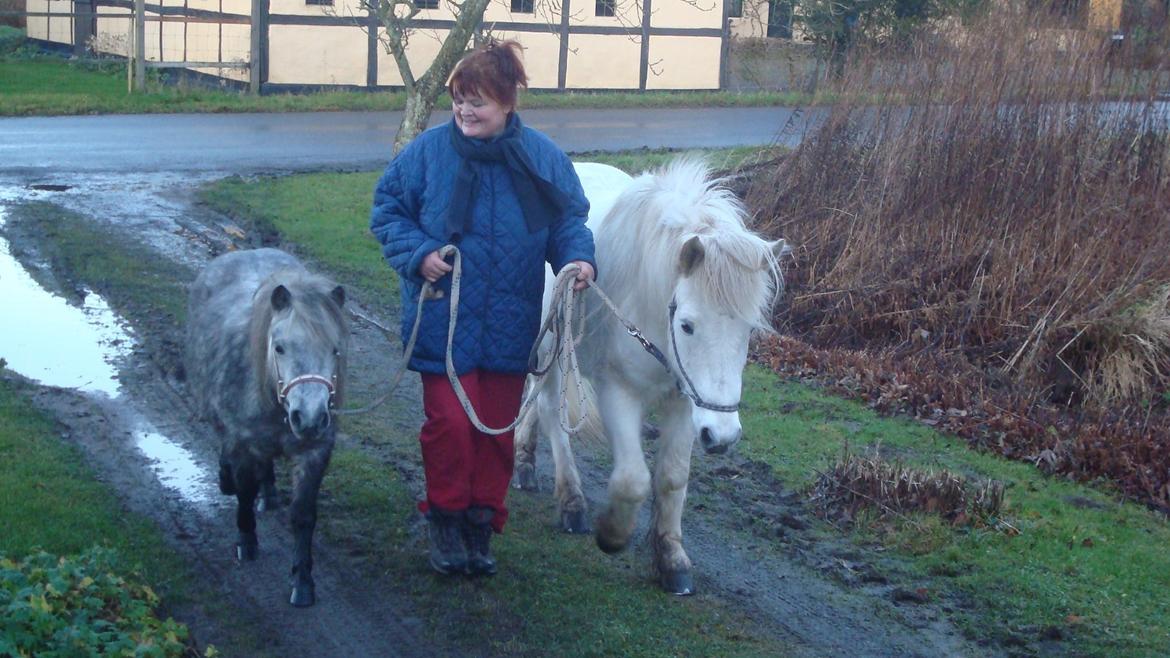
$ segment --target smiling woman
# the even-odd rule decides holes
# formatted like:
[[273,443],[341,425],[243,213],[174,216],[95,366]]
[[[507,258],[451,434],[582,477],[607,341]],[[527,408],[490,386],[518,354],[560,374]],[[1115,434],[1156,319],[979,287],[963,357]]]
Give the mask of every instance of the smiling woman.
[[[518,411],[530,353],[540,322],[545,262],[557,270],[570,266],[578,268],[578,288],[594,275],[592,234],[585,224],[589,206],[569,158],[544,135],[523,125],[515,109],[517,90],[528,82],[517,42],[490,42],[466,56],[456,67],[448,86],[454,100],[452,121],[421,134],[391,162],[376,187],[370,227],[402,283],[404,345],[413,329],[413,317],[421,317],[417,342],[408,366],[422,374],[426,420],[420,435],[427,490],[419,507],[430,523],[430,565],[441,574],[493,575],[497,566],[488,546],[492,535],[502,531],[507,517],[505,499],[512,473],[512,422]],[[462,255],[464,287],[474,293],[459,298],[458,321],[447,338],[452,265],[440,253],[444,245],[458,245]],[[445,292],[440,300],[420,301],[424,280]],[[470,419],[459,398],[467,399],[490,429]]]

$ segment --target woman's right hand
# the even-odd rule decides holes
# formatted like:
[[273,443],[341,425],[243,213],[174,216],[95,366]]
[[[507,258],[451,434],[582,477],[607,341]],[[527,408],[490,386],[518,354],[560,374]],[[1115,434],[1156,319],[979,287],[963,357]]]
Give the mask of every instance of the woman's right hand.
[[434,283],[452,270],[453,266],[445,261],[440,255],[439,250],[436,250],[427,255],[419,267],[419,272],[426,281]]

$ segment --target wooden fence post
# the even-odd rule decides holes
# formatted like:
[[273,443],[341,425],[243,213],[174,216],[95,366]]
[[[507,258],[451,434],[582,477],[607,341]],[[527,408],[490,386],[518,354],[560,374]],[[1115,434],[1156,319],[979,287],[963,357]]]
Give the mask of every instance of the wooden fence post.
[[258,96],[260,92],[262,73],[262,39],[264,27],[262,11],[263,0],[251,0],[250,46],[249,79],[249,89],[251,94]]
[[145,86],[146,57],[145,52],[145,0],[134,0],[134,55],[135,89],[139,92],[144,92]]
[[134,83],[135,32],[136,22],[132,14],[128,16],[126,52],[127,70],[127,94],[133,93]]

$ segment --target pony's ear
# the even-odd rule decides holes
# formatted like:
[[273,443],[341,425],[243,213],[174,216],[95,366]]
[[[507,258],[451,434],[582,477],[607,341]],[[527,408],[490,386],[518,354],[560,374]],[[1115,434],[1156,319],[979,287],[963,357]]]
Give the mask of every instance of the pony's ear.
[[344,306],[346,299],[346,294],[344,288],[340,285],[336,285],[330,292],[330,296],[339,307]]
[[291,294],[287,288],[282,285],[278,285],[273,290],[270,298],[273,308],[278,311],[283,310],[291,304]]
[[785,239],[782,238],[770,243],[771,249],[777,260],[784,258],[792,253],[792,249],[788,244]]
[[701,264],[705,257],[705,250],[699,236],[693,236],[685,242],[680,253],[679,264],[680,271],[683,276],[688,276],[692,274],[697,267]]

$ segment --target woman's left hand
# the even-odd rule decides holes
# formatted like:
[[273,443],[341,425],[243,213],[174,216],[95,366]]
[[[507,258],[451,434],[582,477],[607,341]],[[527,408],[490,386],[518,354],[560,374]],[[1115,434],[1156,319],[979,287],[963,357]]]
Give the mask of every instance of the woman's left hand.
[[570,262],[571,265],[576,265],[580,268],[574,284],[573,289],[577,291],[584,289],[595,276],[595,272],[593,267],[589,262],[579,260]]

